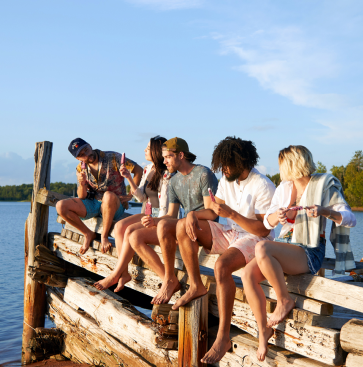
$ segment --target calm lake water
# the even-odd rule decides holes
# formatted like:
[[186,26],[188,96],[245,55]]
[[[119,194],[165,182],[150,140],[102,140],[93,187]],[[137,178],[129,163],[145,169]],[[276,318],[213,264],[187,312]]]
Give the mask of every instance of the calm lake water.
[[[23,313],[24,260],[24,224],[30,210],[30,203],[0,202],[0,221],[1,225],[0,250],[0,363],[0,367],[5,365],[10,366],[20,366],[19,362],[21,357],[21,344]],[[351,230],[351,242],[356,261],[359,261],[363,256],[363,212],[355,212],[357,220],[357,226]],[[49,231],[56,232],[61,232],[61,225],[56,222],[56,213],[55,208],[50,207]],[[334,257],[333,249],[331,245],[327,245],[327,257]],[[135,214],[139,212],[139,207],[129,210],[130,213]],[[50,320],[46,320],[46,327],[54,326]],[[224,219],[220,220],[223,224]]]

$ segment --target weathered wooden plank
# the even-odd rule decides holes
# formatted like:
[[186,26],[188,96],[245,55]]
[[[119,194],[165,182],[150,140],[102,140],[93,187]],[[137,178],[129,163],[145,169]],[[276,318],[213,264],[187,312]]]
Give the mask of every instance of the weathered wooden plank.
[[343,326],[341,330],[341,335],[340,337],[342,348],[346,351],[350,353],[363,354],[363,320],[352,319]]
[[[269,349],[264,362],[260,362],[257,358],[258,340],[252,336],[232,326],[230,334],[232,345],[232,352],[227,352],[220,362],[212,365],[213,366],[226,367],[238,367],[242,366],[255,367],[327,367],[328,365],[308,358],[273,345],[269,345]],[[218,327],[209,328],[209,347],[211,347],[217,335]]]
[[[27,221],[25,235],[25,270],[30,266],[34,266],[36,246],[40,244],[46,245],[48,228],[48,219],[49,207],[38,203],[34,199],[41,188],[46,187],[48,190],[50,186],[50,170],[51,164],[52,142],[46,142],[36,143],[35,153],[34,157],[35,161],[34,178],[33,192],[34,194],[31,207],[31,212]],[[32,352],[29,344],[34,335],[35,328],[44,326],[45,314],[45,285],[41,284],[34,280],[25,271],[24,286],[24,317],[22,341],[22,361],[24,364],[32,362]]]
[[37,202],[44,205],[51,206],[55,207],[58,201],[65,199],[69,199],[71,197],[69,196],[50,191],[44,188],[40,188],[36,196],[36,202]]
[[184,306],[179,308],[179,336],[178,340],[179,344],[178,359],[178,367],[201,366],[207,366],[200,361],[207,351],[208,337],[208,295],[203,296],[193,300]]
[[[308,274],[303,274],[296,276],[288,275],[286,278],[287,287],[289,292],[297,293],[322,301],[345,307],[356,311],[363,312],[363,288],[354,286],[354,283],[350,284],[338,282],[331,279],[321,277]],[[264,280],[263,284],[268,284],[268,282]]]
[[[136,351],[147,360],[159,366],[159,359],[165,359],[166,354],[163,350],[156,347],[157,341],[159,334],[157,328],[153,325],[153,321],[135,309],[128,301],[108,290],[104,291],[100,291],[95,288],[92,283],[86,280],[78,278],[69,279],[64,294],[64,302],[70,301],[79,307],[96,320],[97,324],[105,331],[111,335],[117,338],[132,349]],[[142,350],[135,350],[135,342]]]
[[349,353],[346,361],[345,367],[362,367],[363,365],[363,355],[356,354],[352,353]]
[[[270,343],[300,354],[315,360],[331,365],[341,365],[344,359],[344,353],[340,347],[339,340],[339,331],[335,330],[305,325],[301,326],[297,324],[291,319],[287,319],[275,327],[275,331],[274,336],[270,339]],[[254,317],[253,313],[248,305],[236,300],[234,304],[232,320],[232,324],[256,337],[258,336],[258,327]],[[216,297],[212,295],[209,298],[209,310],[213,315],[218,316],[218,306]]]
[[[49,315],[55,323],[66,335],[63,348],[63,354],[75,361],[79,363],[83,363],[112,366],[119,366],[123,364],[124,366],[145,367],[152,365],[131,349],[127,347],[100,328],[94,319],[90,317],[83,312],[78,312],[60,298],[54,290],[48,288]],[[135,343],[135,348],[143,348]],[[164,362],[164,366],[169,366],[170,364]]]

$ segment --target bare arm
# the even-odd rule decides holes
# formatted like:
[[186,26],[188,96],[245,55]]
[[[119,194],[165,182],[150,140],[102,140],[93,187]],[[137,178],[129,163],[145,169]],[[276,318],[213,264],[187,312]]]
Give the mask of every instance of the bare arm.
[[83,199],[85,199],[87,195],[87,187],[86,174],[83,172],[77,172],[77,179],[79,183],[78,187],[77,188],[77,194],[78,198]]
[[222,217],[228,218],[232,220],[248,232],[257,236],[265,237],[271,232],[263,225],[264,214],[256,214],[256,219],[249,219],[238,213],[225,204],[223,201],[216,197],[216,202],[212,204],[212,208],[214,212],[218,215]]
[[177,218],[179,210],[180,204],[173,203],[169,203],[168,212],[165,216],[158,218],[153,218],[149,216],[144,216],[141,220],[141,221],[144,226],[148,228],[148,227],[157,226],[160,220],[167,218]]
[[[136,164],[131,172],[132,173],[134,174],[133,180],[136,187],[138,187],[140,183],[142,177],[143,171],[142,167],[137,164]],[[134,192],[136,190],[135,188]],[[131,186],[131,181],[130,184]]]

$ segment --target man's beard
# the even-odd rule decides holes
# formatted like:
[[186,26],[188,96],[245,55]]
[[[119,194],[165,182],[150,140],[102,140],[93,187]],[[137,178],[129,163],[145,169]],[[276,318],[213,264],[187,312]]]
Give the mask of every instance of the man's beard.
[[235,172],[234,172],[229,175],[230,176],[225,175],[227,181],[229,182],[233,182],[237,180],[239,178],[240,174],[241,173]]

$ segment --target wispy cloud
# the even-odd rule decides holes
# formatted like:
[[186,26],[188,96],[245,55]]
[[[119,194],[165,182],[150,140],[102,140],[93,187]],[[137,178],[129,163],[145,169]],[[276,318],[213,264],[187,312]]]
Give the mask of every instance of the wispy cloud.
[[290,99],[294,104],[309,107],[332,110],[345,105],[345,97],[336,93],[323,93],[316,90],[319,80],[334,77],[338,71],[333,52],[323,47],[317,40],[308,38],[299,27],[277,27],[269,29],[261,29],[243,36],[229,36],[214,34],[213,38],[221,44],[221,54],[236,54],[244,63],[236,68],[236,69],[257,80],[263,88]]
[[142,5],[152,7],[161,10],[174,10],[179,9],[196,8],[201,7],[204,1],[205,0],[126,0],[129,2],[138,5]]

